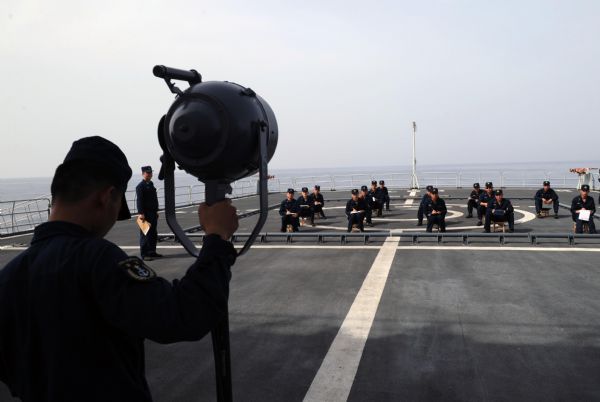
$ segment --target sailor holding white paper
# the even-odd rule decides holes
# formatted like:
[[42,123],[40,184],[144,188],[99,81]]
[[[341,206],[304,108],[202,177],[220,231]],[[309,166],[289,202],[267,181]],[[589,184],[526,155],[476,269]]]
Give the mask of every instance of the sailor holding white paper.
[[588,225],[590,234],[594,234],[596,233],[594,221],[593,217],[596,211],[594,199],[589,196],[589,185],[583,184],[580,189],[580,195],[576,197],[572,200],[571,211],[573,220],[576,226],[575,232],[579,234],[583,233],[584,223]]

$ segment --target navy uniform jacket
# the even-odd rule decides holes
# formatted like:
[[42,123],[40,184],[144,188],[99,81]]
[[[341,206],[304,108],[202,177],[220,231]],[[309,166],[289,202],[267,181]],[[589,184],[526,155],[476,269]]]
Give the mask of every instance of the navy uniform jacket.
[[422,198],[420,202],[420,206],[425,206],[425,204],[429,201],[427,200],[431,200],[431,196],[427,193],[425,193]]
[[437,201],[432,201],[434,200],[430,198],[425,202],[424,207],[425,214],[426,216],[430,216],[434,209],[435,210],[441,213],[438,215],[432,215],[435,216],[440,216],[444,217],[446,215],[447,211],[446,205],[444,200],[438,197]]
[[484,191],[480,189],[478,190],[473,189],[470,194],[469,197],[469,198],[475,200],[473,201],[479,202],[481,194],[485,192]]
[[311,209],[313,205],[311,202],[311,197],[309,196],[308,195],[306,199],[301,195],[297,200],[297,204],[299,209]]
[[[383,193],[379,187],[374,191],[370,189],[367,194],[368,204],[372,206],[375,202],[377,202],[381,203],[383,199]],[[372,199],[375,198],[375,200]]]
[[495,200],[495,196],[493,193],[490,195],[485,191],[484,191],[480,194],[479,199],[479,203],[483,202],[485,203],[489,203]]
[[236,257],[232,244],[215,235],[208,236],[197,260],[180,280],[169,282],[159,277],[137,257],[129,257],[113,243],[93,236],[83,228],[74,224],[54,221],[36,227],[30,247],[10,262],[0,273],[0,380],[6,383],[13,394],[26,401],[152,401],[144,371],[144,338],[161,343],[198,340],[209,332],[226,310],[229,291],[230,269]]
[[322,204],[319,206],[324,207],[325,202],[322,193],[317,194],[313,193],[309,196],[311,206],[314,206],[314,202],[319,202]]
[[389,192],[387,187],[385,186],[381,187],[378,187],[382,195],[383,200],[384,199],[388,199],[386,198],[389,197]]
[[515,211],[510,200],[505,198],[504,197],[500,203],[499,204],[495,197],[490,201],[490,205],[489,203],[488,208],[491,212],[491,210],[504,210],[506,214],[507,213],[511,213]]
[[550,188],[547,192],[542,188],[537,191],[534,197],[536,199],[550,199],[554,202],[558,201],[559,197],[558,196],[554,190]]
[[577,211],[583,208],[591,211],[592,216],[596,211],[594,199],[592,197],[588,196],[584,202],[580,195],[575,197],[572,201],[571,210],[573,219],[577,219],[578,215],[575,211]]
[[288,201],[287,198],[286,199],[282,201],[280,206],[279,213],[281,216],[285,216],[287,213],[287,211],[294,213],[299,213],[299,207],[296,200],[293,199]]
[[347,216],[350,217],[351,215],[352,210],[354,209],[358,211],[365,211],[367,208],[365,201],[359,198],[359,199],[355,201],[351,198],[347,203],[345,211]]
[[136,186],[136,197],[137,209],[139,214],[150,215],[157,212],[159,208],[159,205],[157,196],[157,192],[152,181],[147,182],[143,180]]

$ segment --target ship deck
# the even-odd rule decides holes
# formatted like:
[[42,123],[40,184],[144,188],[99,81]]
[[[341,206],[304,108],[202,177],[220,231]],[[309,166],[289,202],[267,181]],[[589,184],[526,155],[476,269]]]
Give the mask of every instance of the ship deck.
[[[230,317],[234,399],[242,401],[314,401],[337,400],[364,401],[466,400],[520,401],[539,400],[600,400],[600,239],[592,236],[567,240],[573,226],[568,209],[560,208],[560,219],[535,219],[531,189],[505,189],[505,197],[511,199],[516,210],[516,236],[471,237],[466,244],[463,237],[412,238],[399,235],[423,233],[425,227],[416,227],[416,211],[422,192],[391,190],[392,209],[366,231],[374,236],[340,239],[347,229],[343,208],[349,192],[325,192],[326,202],[327,220],[316,220],[316,227],[301,227],[306,237],[278,237],[279,217],[273,210],[264,229],[266,236],[234,264],[230,301]],[[215,400],[214,371],[210,336],[200,341],[163,345],[146,341],[147,376],[155,401]],[[168,239],[159,243],[158,251],[166,258],[147,263],[169,280],[180,277],[193,261],[177,243],[169,239],[170,231],[161,216],[158,231]],[[484,229],[465,217],[467,190],[446,189],[439,194],[448,202],[447,233],[478,234]],[[138,229],[132,221],[118,223],[107,237],[132,255],[138,254]],[[0,239],[0,266],[4,265],[29,243],[29,235]],[[177,210],[183,228],[197,225],[196,207]],[[250,212],[257,208],[256,197],[234,200],[240,212]],[[250,232],[257,217],[242,218],[239,232]],[[567,190],[558,192],[561,204],[569,204],[576,192]],[[4,386],[0,383],[0,401],[11,401]],[[277,206],[284,195],[272,194],[269,203]],[[561,234],[556,237],[530,239],[537,234]],[[309,233],[332,235],[320,241]]]

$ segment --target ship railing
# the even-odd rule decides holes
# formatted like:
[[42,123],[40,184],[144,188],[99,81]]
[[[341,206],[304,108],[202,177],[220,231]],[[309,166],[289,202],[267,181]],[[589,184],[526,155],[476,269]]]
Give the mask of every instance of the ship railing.
[[[176,207],[183,207],[195,205],[204,202],[205,198],[204,184],[200,184],[185,186],[175,186],[175,203]],[[249,180],[242,180],[232,183],[232,198],[240,198],[255,195],[257,194],[257,180],[247,179]],[[126,198],[130,210],[134,213],[137,209],[137,195],[134,189],[126,192]],[[157,187],[157,194],[159,202],[159,208],[164,209],[164,187]]]
[[[428,185],[445,188],[470,188],[476,182],[480,183],[483,188],[485,182],[493,182],[495,187],[514,188],[534,188],[541,187],[543,181],[549,180],[555,188],[577,188],[579,177],[571,173],[561,173],[542,171],[501,171],[491,170],[478,172],[444,171],[429,171],[419,172],[417,176],[421,189]],[[311,188],[317,184],[321,186],[321,190],[348,190],[354,188],[359,188],[363,185],[369,186],[372,180],[384,180],[388,188],[410,188],[411,182],[411,174],[407,172],[397,173],[360,173],[337,175],[321,175],[293,177],[277,177],[269,182],[269,191],[274,192],[284,192],[289,188],[294,188],[297,192],[303,187]],[[593,182],[597,189],[597,176]]]
[[50,198],[37,198],[35,199],[18,200],[4,201],[0,201],[0,236],[16,235],[17,234],[30,232],[38,225],[47,221],[50,213]]

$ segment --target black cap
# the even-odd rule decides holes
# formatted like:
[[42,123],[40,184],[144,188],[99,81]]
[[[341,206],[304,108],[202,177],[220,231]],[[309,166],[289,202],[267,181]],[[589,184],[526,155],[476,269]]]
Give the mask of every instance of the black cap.
[[439,191],[438,188],[432,188],[431,193],[434,194],[438,194]]
[[379,183],[380,185],[384,185],[385,184],[384,180],[380,180]]
[[485,185],[486,188],[493,188],[493,183],[491,182],[486,182]]
[[473,188],[480,188],[480,184],[478,183],[474,183],[473,186]]
[[73,143],[71,148],[65,157],[63,163],[74,161],[81,161],[94,162],[102,169],[108,172],[115,180],[113,184],[117,189],[123,193],[121,206],[117,220],[126,220],[131,218],[131,216],[125,196],[128,182],[132,175],[132,171],[128,164],[127,158],[118,146],[102,137],[98,136],[92,136],[79,139]]
[[543,184],[545,186],[549,186],[550,185],[550,181],[544,181]]
[[141,166],[141,171],[144,173],[152,173],[153,171],[151,166],[143,166],[142,168]]
[[372,180],[374,181],[371,181],[372,186],[373,185],[377,185],[377,181],[376,180]]
[[316,185],[315,184],[314,189],[319,190],[320,190],[320,185]]
[[589,185],[585,184],[584,183],[581,187],[581,190],[584,191],[589,191],[590,187],[589,189]]
[[308,188],[306,187],[302,187],[301,191],[304,192],[308,192]]
[[358,189],[352,189],[351,192],[352,195],[358,195],[359,192]]
[[366,185],[362,185],[364,186],[361,186],[361,191],[368,191],[368,187]]
[[503,195],[503,191],[502,189],[498,189],[494,191],[495,195]]
[[430,192],[432,191],[434,187],[432,185],[428,185],[426,188],[426,190]]
[[288,188],[287,193],[292,194],[296,193],[294,192],[296,191],[292,188]]

